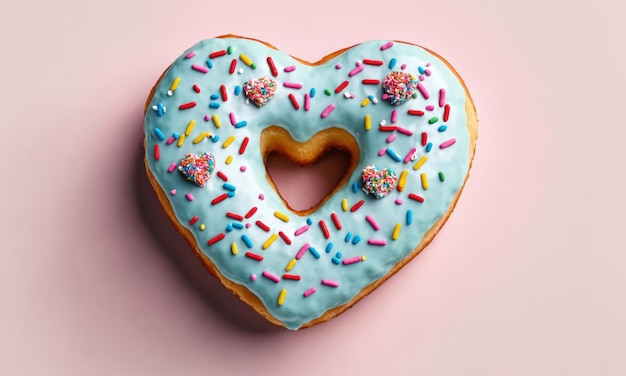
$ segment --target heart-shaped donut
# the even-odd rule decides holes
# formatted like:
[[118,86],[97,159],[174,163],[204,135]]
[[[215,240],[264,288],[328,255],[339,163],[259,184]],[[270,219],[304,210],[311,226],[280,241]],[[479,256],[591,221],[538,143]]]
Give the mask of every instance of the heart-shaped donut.
[[[431,241],[452,212],[466,180],[474,153],[478,125],[473,103],[460,77],[445,60],[428,50],[412,44],[395,41],[370,41],[333,53],[317,63],[306,63],[259,41],[233,36],[225,36],[199,42],[176,59],[154,87],[147,102],[144,128],[145,160],[148,176],[167,214],[210,272],[227,288],[271,322],[289,329],[309,327],[337,316],[375,289],[419,253]],[[332,148],[349,152],[350,168],[335,190],[317,206],[305,211],[293,211],[280,196],[266,170],[265,161],[270,153],[280,152],[299,164],[310,164]]]

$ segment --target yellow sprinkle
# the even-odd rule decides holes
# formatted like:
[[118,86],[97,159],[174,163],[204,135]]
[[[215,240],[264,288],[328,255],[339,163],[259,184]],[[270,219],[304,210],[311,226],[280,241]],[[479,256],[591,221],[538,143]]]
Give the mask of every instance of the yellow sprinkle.
[[367,259],[366,256],[363,255],[361,258],[362,261],[365,261]]
[[231,245],[231,251],[233,255],[237,255],[238,253],[238,249],[237,244],[233,242]]
[[428,179],[426,174],[424,173],[422,173],[421,176],[421,180],[423,189],[427,190],[428,188]]
[[205,224],[200,224],[199,229],[202,231],[204,231],[206,227]]
[[370,115],[366,115],[365,118],[364,124],[365,128],[365,130],[370,130],[371,128],[371,119]]
[[393,240],[397,240],[400,234],[401,223],[397,223],[394,228],[393,235],[392,233],[392,238]]
[[195,138],[194,137],[193,143],[196,144],[202,141],[206,136],[206,132],[203,132]]
[[185,134],[186,136],[190,136],[191,133],[195,125],[195,120],[192,119],[188,124],[187,129],[186,127]]
[[418,170],[428,159],[427,156],[422,156],[416,163],[413,167],[414,170]]
[[239,57],[247,66],[251,66],[252,64],[252,62],[248,56],[244,54],[240,54]]
[[276,211],[275,213],[274,211],[274,216],[278,218],[284,222],[289,222],[289,220],[290,220],[288,216],[280,212]]
[[171,92],[172,91],[175,91],[180,82],[180,78],[178,77],[176,77],[173,81],[170,87]]
[[403,191],[405,186],[408,173],[408,169],[407,171],[406,169],[402,171],[399,180],[398,187],[398,191],[402,192]]
[[226,158],[225,163],[227,165],[228,165],[232,162],[233,158],[233,157],[234,156],[230,155]]
[[222,148],[226,148],[227,147],[235,140],[235,136],[233,134],[226,139],[222,145]]
[[221,127],[221,122],[217,114],[214,114],[212,117],[214,123],[217,129]]
[[287,291],[286,289],[282,289],[280,293],[278,298],[278,302],[277,302],[279,306],[282,306],[284,303],[286,296]]
[[348,209],[348,203],[347,199],[344,198],[342,201],[342,207],[343,211],[347,211]]
[[183,146],[183,145],[185,138],[185,134],[181,134],[178,139],[177,146],[179,147]]
[[285,271],[289,272],[295,265],[297,261],[296,259],[292,259],[288,264],[285,269]]
[[273,242],[278,238],[278,234],[274,233],[268,238],[262,246],[262,250],[263,248],[264,250],[270,247]]
[[370,101],[369,97],[366,97],[361,103],[361,107],[363,107],[367,106],[370,102]]

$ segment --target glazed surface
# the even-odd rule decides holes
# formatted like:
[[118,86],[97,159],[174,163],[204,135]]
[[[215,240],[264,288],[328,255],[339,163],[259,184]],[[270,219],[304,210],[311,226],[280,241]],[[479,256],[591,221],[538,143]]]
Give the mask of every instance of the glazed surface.
[[[167,195],[178,221],[193,234],[203,254],[213,262],[224,277],[248,289],[259,298],[270,314],[290,329],[296,329],[349,301],[364,288],[388,273],[394,265],[408,256],[420,242],[424,235],[446,212],[465,181],[470,166],[470,137],[466,125],[466,91],[456,76],[445,64],[422,48],[398,42],[372,41],[355,46],[320,65],[306,65],[257,41],[238,38],[217,38],[200,42],[183,53],[166,72],[157,86],[146,113],[144,126],[147,164],[155,179]],[[301,216],[289,210],[268,181],[259,145],[261,131],[271,126],[284,127],[296,141],[305,142],[322,130],[334,127],[343,129],[354,137],[360,148],[359,162],[346,184],[312,215]],[[377,199],[362,192],[361,171],[369,165],[395,170],[400,184],[384,198]],[[209,152],[215,156],[215,172],[203,188],[187,180],[177,171],[178,163],[189,153],[199,154]],[[409,72],[417,77],[420,86],[413,97],[397,105],[384,100],[382,82],[390,72]],[[276,82],[275,95],[260,107],[246,99],[243,88],[244,82],[270,77]]]

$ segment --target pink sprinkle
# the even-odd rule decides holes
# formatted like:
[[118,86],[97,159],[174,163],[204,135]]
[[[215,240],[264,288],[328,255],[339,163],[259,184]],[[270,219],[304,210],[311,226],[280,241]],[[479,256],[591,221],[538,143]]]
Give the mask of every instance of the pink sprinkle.
[[333,280],[324,279],[320,282],[324,285],[332,287],[336,287],[335,288],[339,286],[339,284],[338,282]]
[[194,57],[196,55],[195,52],[196,51],[192,51],[188,53],[185,57],[185,59],[188,59]]
[[425,72],[426,76],[430,76],[431,75],[431,71],[428,69],[426,69]]
[[456,139],[454,138],[451,139],[444,142],[439,146],[441,148],[439,149],[444,149],[450,146],[451,146],[456,143]]
[[177,165],[176,163],[172,163],[168,169],[167,171],[170,173],[174,171],[175,170]]
[[209,70],[208,68],[197,64],[194,64],[190,67],[195,70],[207,74]]
[[358,62],[356,63],[357,67],[350,71],[348,76],[351,77],[352,77],[357,74],[363,71],[364,67],[363,65]]
[[383,148],[378,152],[378,156],[382,156],[386,154],[386,152],[387,148]]
[[302,234],[307,231],[308,231],[309,227],[308,225],[304,225],[295,231],[294,234],[296,236],[298,236]]
[[334,104],[331,104],[326,107],[326,108],[321,114],[321,118],[325,118],[334,110],[335,106]]
[[313,287],[309,289],[304,292],[303,296],[306,297],[310,296],[311,295],[316,292],[316,288],[314,287]]
[[418,77],[419,81],[423,81],[425,80],[425,76],[420,74]]
[[175,194],[176,196],[176,191],[177,193],[176,189],[172,189],[170,192],[170,194],[174,196]]
[[208,122],[208,120],[209,122],[211,118],[209,114],[207,114],[206,116],[205,114],[204,120]]
[[229,115],[230,121],[233,126],[237,123],[236,120],[235,116],[233,112],[230,112]]
[[374,229],[376,231],[378,231],[380,228],[379,224],[378,224],[374,218],[369,215],[366,215],[366,219]]
[[310,108],[310,97],[309,93],[306,93],[304,97],[304,107],[305,111],[308,111]]
[[442,87],[439,91],[439,107],[443,107],[445,105],[446,93],[445,89],[443,88]]
[[386,241],[383,239],[369,239],[368,242],[368,244],[378,246],[384,246],[386,245]]
[[250,228],[251,227],[251,223],[246,223],[245,226],[246,228]]
[[401,70],[405,70],[406,68],[406,64],[402,64],[401,66]]
[[262,193],[261,194],[260,193],[258,197],[260,200],[264,200],[265,199],[265,195]]
[[342,65],[340,64],[336,64],[335,67],[337,69],[341,69],[342,67]]
[[397,112],[396,110],[392,110],[391,117],[391,121],[392,123],[396,123],[397,119]]
[[184,196],[188,199],[186,200],[192,201],[194,200],[194,196],[190,193],[188,193]]
[[417,88],[420,92],[424,98],[424,99],[428,99],[429,98],[429,94],[425,87],[420,83],[418,83],[417,86]]
[[412,136],[413,134],[413,132],[412,131],[401,127],[397,127],[397,129],[396,129],[398,132],[408,136]]
[[400,199],[396,199],[395,202],[397,205],[402,205],[403,201]]
[[428,111],[432,111],[436,108],[432,105],[428,105],[424,108]]
[[342,264],[347,265],[357,263],[362,261],[362,257],[360,256],[356,256],[351,258],[343,260],[342,263]]
[[276,275],[272,273],[267,271],[263,271],[262,276],[273,281],[273,282],[278,283],[280,280],[280,278]]
[[403,161],[405,164],[410,162],[412,157],[416,151],[416,149],[414,146],[407,154],[404,159]]
[[255,275],[254,273],[250,275],[250,279],[251,281],[255,281],[257,278],[256,273]]
[[431,64],[429,61],[427,64],[426,62],[426,67],[430,67],[431,65]]
[[247,169],[247,167],[245,166],[241,166],[240,169],[241,172],[245,172]]
[[173,137],[170,137],[166,143],[168,145],[172,144],[175,140],[176,142],[176,138],[172,136]]
[[392,42],[394,41],[389,41],[391,42],[388,42],[382,45],[380,48],[381,51],[385,50],[392,47],[394,43]]
[[286,67],[283,69],[285,73],[286,72],[291,72],[297,69],[296,68],[295,66],[289,66],[287,67]]
[[301,89],[303,85],[299,83],[291,82],[284,82],[283,85],[284,87],[296,89]]
[[386,142],[389,143],[390,143],[396,139],[397,135],[397,134],[394,133],[392,134],[388,137],[387,136]]
[[301,258],[307,251],[310,247],[310,245],[309,243],[305,243],[298,252],[295,257],[296,260],[300,260]]

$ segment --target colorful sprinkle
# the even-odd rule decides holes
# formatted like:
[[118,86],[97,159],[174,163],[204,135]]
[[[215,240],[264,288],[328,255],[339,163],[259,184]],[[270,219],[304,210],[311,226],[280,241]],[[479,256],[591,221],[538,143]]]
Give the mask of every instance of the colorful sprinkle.
[[370,165],[365,168],[362,173],[363,190],[366,194],[370,194],[378,199],[386,197],[395,187],[398,181],[394,170],[386,168],[380,169],[374,165]]
[[194,183],[203,188],[211,176],[215,168],[215,160],[213,155],[207,151],[198,155],[191,153],[187,154],[179,163],[179,170],[185,179]]
[[398,71],[393,71],[388,74],[383,81],[382,85],[384,91],[388,96],[387,98],[391,104],[398,105],[404,102],[408,99],[412,97],[415,90],[419,85],[415,76],[411,74]]
[[243,86],[244,92],[247,98],[260,107],[268,103],[268,101],[272,99],[276,91],[277,86],[275,81],[273,79],[266,77],[262,77],[257,80],[254,79],[246,81]]

